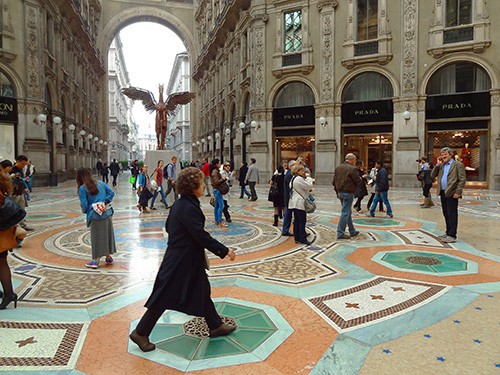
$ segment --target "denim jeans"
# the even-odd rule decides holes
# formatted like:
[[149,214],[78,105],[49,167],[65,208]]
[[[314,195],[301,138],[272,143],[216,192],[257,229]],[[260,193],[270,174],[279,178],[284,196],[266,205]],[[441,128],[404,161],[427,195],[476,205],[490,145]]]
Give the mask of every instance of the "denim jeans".
[[292,210],[288,209],[286,206],[283,221],[283,225],[282,234],[286,234],[289,233],[290,229],[291,222],[292,216]]
[[222,214],[224,206],[224,201],[222,195],[218,189],[213,189],[215,200],[214,210],[215,222],[217,223],[221,223],[222,221]]
[[355,229],[352,220],[352,208],[354,197],[354,193],[340,192],[338,195],[340,199],[342,207],[341,215],[338,223],[337,230],[337,237],[341,237],[345,235],[346,226],[347,226],[351,235],[355,234]]
[[153,208],[154,206],[155,201],[159,193],[160,193],[162,202],[165,206],[169,206],[168,205],[165,194],[163,188],[160,184],[159,189],[156,190],[154,194],[151,202],[150,207]]
[[377,194],[375,194],[374,200],[370,209],[370,215],[373,216],[375,211],[376,207],[380,200],[382,200],[387,209],[387,213],[388,217],[393,215],[391,206],[388,199],[388,191],[384,191]]
[[241,198],[245,197],[243,196],[246,195],[248,199],[251,195],[246,188],[246,186],[244,185],[242,186],[241,187],[240,199]]

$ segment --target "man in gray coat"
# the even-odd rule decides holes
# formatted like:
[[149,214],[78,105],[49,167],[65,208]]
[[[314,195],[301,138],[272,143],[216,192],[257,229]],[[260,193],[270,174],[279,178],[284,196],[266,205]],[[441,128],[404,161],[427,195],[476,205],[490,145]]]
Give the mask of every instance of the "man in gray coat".
[[431,178],[436,178],[437,184],[437,193],[440,197],[443,215],[446,223],[446,234],[440,237],[443,243],[452,243],[456,242],[458,222],[458,200],[461,196],[466,180],[465,168],[463,164],[455,160],[452,149],[448,147],[441,148],[441,155],[437,160],[436,164],[431,173]]
[[245,183],[249,183],[248,184],[250,188],[251,198],[250,196],[249,201],[256,201],[258,198],[255,188],[256,183],[259,183],[259,171],[256,165],[256,160],[255,158],[251,158],[251,163],[248,169],[247,174],[245,178]]

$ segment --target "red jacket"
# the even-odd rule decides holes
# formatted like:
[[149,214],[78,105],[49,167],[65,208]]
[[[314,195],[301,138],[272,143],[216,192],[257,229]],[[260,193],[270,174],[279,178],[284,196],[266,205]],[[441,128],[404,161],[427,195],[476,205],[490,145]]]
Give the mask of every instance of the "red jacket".
[[205,162],[201,168],[201,171],[204,173],[205,177],[209,177],[210,175],[209,170],[209,166],[208,162]]

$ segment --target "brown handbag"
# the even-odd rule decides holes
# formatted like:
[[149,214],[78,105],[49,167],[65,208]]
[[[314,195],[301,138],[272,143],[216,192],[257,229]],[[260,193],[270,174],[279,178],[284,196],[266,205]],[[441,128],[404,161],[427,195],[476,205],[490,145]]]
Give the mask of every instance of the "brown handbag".
[[17,247],[17,242],[15,233],[16,231],[16,226],[0,231],[0,252],[3,252]]

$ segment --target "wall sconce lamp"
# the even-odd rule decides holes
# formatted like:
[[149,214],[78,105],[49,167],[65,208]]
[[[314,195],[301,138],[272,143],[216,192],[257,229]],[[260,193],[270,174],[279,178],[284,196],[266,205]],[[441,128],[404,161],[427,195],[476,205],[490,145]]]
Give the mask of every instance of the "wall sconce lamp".
[[218,139],[220,138],[220,133],[218,132],[216,133],[215,134],[215,138]]
[[200,141],[197,141],[196,144],[199,148],[200,145]]
[[243,130],[246,126],[247,125],[243,122],[240,122],[239,124],[239,128]]
[[404,120],[407,125],[411,117],[411,113],[407,110],[405,110],[402,115]]
[[58,116],[53,117],[53,120],[52,120],[55,125],[60,125],[62,121],[62,119]]
[[201,141],[203,143],[205,143],[206,142],[205,138],[202,138]]
[[98,142],[99,140],[98,136],[97,138],[96,136],[94,139],[94,142]]
[[210,135],[207,136],[208,141],[211,141],[212,140],[212,136]]
[[231,129],[230,128],[226,128],[225,131],[225,135],[228,136],[231,134]]
[[40,113],[34,118],[33,122],[39,125],[46,125],[47,115],[43,113]]
[[70,124],[68,127],[68,128],[72,134],[73,134],[76,128],[77,127],[73,124]]
[[195,147],[196,145],[197,144],[193,142],[192,145],[192,147]]
[[109,145],[108,144],[106,141],[102,144],[105,146]]
[[99,140],[99,142],[102,146],[104,143],[104,142],[101,138],[101,140]]
[[83,136],[87,133],[83,130],[82,130],[79,132],[80,136]]
[[92,134],[88,134],[88,138],[89,140],[93,138],[93,135]]
[[328,123],[325,117],[321,116],[320,118],[319,116],[319,124],[320,124],[322,128],[326,128],[326,127]]
[[257,121],[253,120],[253,122],[252,120],[250,124],[251,128],[255,131],[258,131],[261,127],[259,123]]

